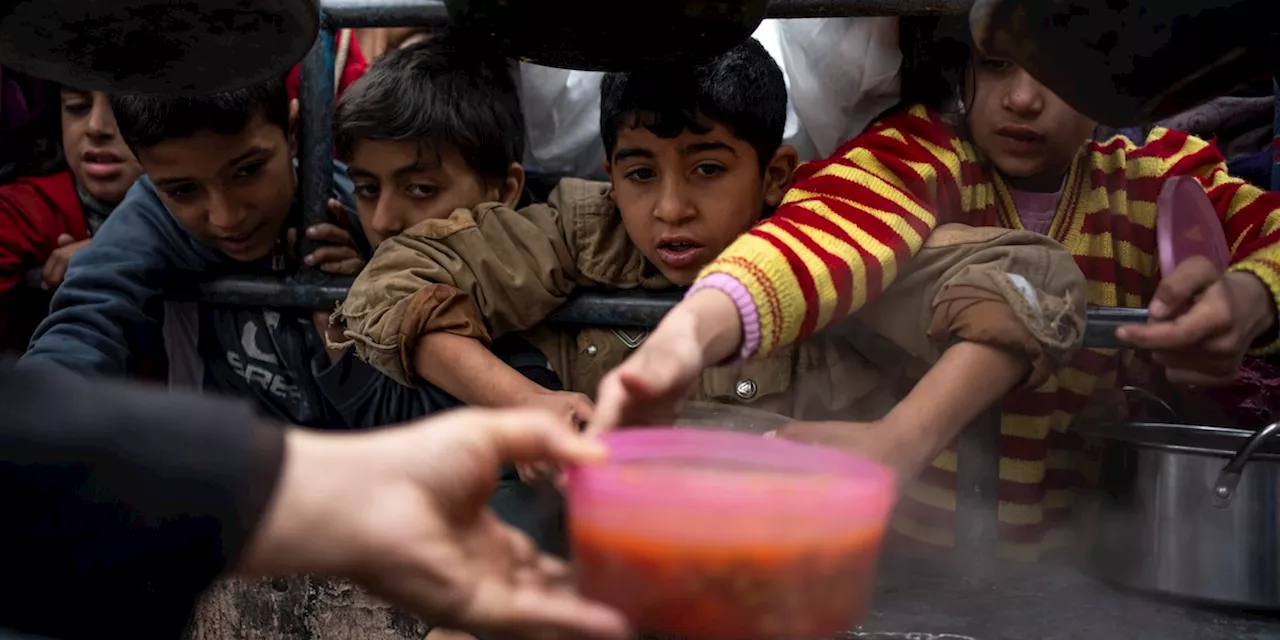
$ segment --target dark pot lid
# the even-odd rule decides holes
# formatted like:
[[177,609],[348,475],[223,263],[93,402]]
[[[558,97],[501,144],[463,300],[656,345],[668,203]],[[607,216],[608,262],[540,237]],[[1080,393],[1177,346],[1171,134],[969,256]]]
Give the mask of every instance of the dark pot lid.
[[767,0],[649,0],[632,6],[609,2],[574,0],[445,0],[450,19],[457,26],[489,34],[499,42],[509,56],[545,66],[600,71],[624,71],[671,63],[687,64],[691,61],[709,59],[726,52],[749,38],[763,19],[767,8]]
[[76,88],[120,92],[167,94],[209,93],[253,85],[284,74],[306,54],[317,39],[320,14],[315,0],[193,0],[184,2],[151,0],[27,0],[0,4],[0,60],[5,66]]
[[1267,71],[1276,62],[1277,6],[1276,0],[1162,0],[1158,2],[1115,2],[1108,0],[975,0],[970,17],[974,40],[985,53],[1012,59],[1079,111],[1107,125],[1124,126],[1153,122],[1181,112],[1222,95]]
[[[1226,427],[1149,422],[1088,422],[1074,425],[1072,429],[1081,435],[1128,443],[1139,447],[1226,456],[1235,455],[1257,431]],[[1269,442],[1262,444],[1252,459],[1280,460],[1280,438],[1271,438]]]

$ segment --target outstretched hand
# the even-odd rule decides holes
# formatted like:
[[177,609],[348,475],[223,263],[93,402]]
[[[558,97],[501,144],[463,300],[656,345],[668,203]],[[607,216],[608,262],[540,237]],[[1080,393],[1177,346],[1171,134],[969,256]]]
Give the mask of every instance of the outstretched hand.
[[742,340],[742,321],[735,302],[727,295],[717,289],[703,289],[688,297],[673,308],[634,354],[602,379],[598,392],[595,412],[587,427],[586,435],[596,435],[619,427],[670,424],[679,416],[685,401],[692,394],[705,367],[724,360],[737,350]]
[[362,434],[336,434],[293,430],[288,435],[285,467],[271,508],[239,566],[240,572],[257,575],[308,573],[349,576],[392,603],[412,611],[431,625],[533,640],[575,637],[624,640],[629,630],[618,612],[582,598],[572,587],[568,566],[539,552],[529,538],[499,520],[487,506],[503,463],[548,462],[575,464],[603,458],[605,450],[564,424],[567,417],[540,410],[490,410],[462,409],[407,426]]
[[1124,326],[1117,330],[1117,337],[1128,345],[1151,351],[1155,362],[1164,366],[1169,380],[1175,384],[1192,385],[1220,385],[1233,381],[1251,344],[1275,324],[1275,302],[1264,283],[1253,274],[1236,272],[1224,274],[1206,258],[1197,256],[1184,261],[1161,281],[1149,307],[1151,319],[1148,324]]

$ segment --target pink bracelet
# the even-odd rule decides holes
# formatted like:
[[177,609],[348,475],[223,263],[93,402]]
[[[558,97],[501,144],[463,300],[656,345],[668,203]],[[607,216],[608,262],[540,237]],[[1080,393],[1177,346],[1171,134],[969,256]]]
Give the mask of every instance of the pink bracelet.
[[722,272],[716,272],[699,279],[686,294],[686,298],[703,289],[716,289],[728,295],[734,302],[738,309],[742,332],[742,341],[738,353],[723,364],[729,364],[743,361],[753,356],[760,347],[761,331],[759,315],[755,302],[749,290],[742,282],[730,275]]

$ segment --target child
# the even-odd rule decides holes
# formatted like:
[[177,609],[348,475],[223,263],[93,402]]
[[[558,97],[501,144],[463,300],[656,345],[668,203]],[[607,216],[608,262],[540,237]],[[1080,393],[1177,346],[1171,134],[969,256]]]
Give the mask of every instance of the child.
[[[1032,230],[1062,241],[1089,280],[1089,304],[1150,308],[1152,324],[1121,328],[1119,338],[1151,352],[1172,379],[1201,384],[1232,376],[1246,350],[1275,351],[1275,297],[1280,288],[1280,195],[1263,192],[1229,176],[1214,146],[1184,134],[1156,128],[1140,148],[1122,137],[1101,143],[1088,142],[1096,124],[1067,105],[1011,62],[971,52],[967,44],[937,58],[963,62],[953,75],[962,89],[925,104],[904,104],[797,182],[774,217],[745,235],[704,270],[690,297],[668,316],[639,354],[602,384],[597,428],[663,417],[700,369],[730,356],[764,357],[856,311],[911,264],[924,239],[940,220]],[[1003,403],[1000,529],[1004,553],[1029,560],[1070,540],[1065,523],[1079,477],[1072,463],[1080,454],[1080,442],[1068,431],[1074,417],[1098,393],[1115,387],[1133,361],[1132,354],[1092,348],[1078,353],[1063,373],[1011,395]],[[1170,274],[1157,273],[1155,237],[1156,198],[1166,177],[1195,175],[1217,207],[1233,250],[1233,264],[1224,276],[1200,260],[1189,261]],[[949,449],[909,488],[898,515],[897,530],[918,541],[949,547],[954,541],[955,453]],[[790,435],[876,455],[893,454],[868,448],[884,425],[798,424]],[[850,231],[832,246],[828,261],[796,261],[794,247],[814,243],[820,230],[834,227]],[[921,415],[927,420],[945,420],[954,410],[941,401]],[[939,109],[959,103],[966,107],[956,118],[945,116]],[[920,385],[921,395],[949,390],[944,380],[939,386]],[[1182,316],[1172,311],[1195,301]]]
[[[262,411],[280,420],[313,427],[354,428],[404,421],[458,403],[436,389],[408,390],[376,374],[351,356],[328,352],[312,312],[199,304],[192,319],[174,311],[173,292],[227,274],[281,274],[292,261],[289,231],[300,221],[295,190],[293,123],[283,79],[245,89],[199,97],[113,96],[121,131],[147,173],[127,195],[95,240],[77,255],[65,282],[53,299],[51,314],[38,331],[24,362],[55,364],[88,374],[127,374],[134,356],[169,332],[173,369],[184,360],[193,365],[189,381],[207,389],[255,398]],[[318,224],[308,235],[336,243],[316,250],[308,259],[326,271],[355,273],[369,253],[357,221],[339,201],[351,203],[351,184],[338,166],[332,208],[341,215],[337,224]],[[521,368],[545,379],[545,368],[540,359]],[[189,323],[192,335],[174,335]]]
[[[437,32],[429,39],[388,52],[378,59],[340,100],[335,113],[335,146],[339,158],[348,163],[358,217],[375,246],[425,221],[445,219],[456,209],[470,209],[488,201],[516,206],[524,192],[524,175],[520,160],[524,151],[524,125],[518,96],[506,61],[471,33]],[[529,535],[546,552],[565,554],[560,498],[550,485],[528,486],[520,482],[515,469],[506,469],[491,505],[506,520]],[[483,361],[492,363],[494,378],[507,373],[519,379],[525,404],[555,404],[558,397],[571,404],[581,396],[559,392],[560,384],[539,352],[525,353],[527,345],[515,335],[497,341],[505,358],[483,349]],[[427,638],[469,637],[434,628]]]
[[71,256],[86,245],[141,173],[140,167],[118,132],[107,94],[63,87],[47,115],[27,126],[46,128],[60,140],[48,146],[53,150],[43,166],[0,188],[0,304],[0,351],[24,352],[38,323],[42,320],[49,305],[49,294],[26,289],[21,285],[27,271],[42,266],[42,285],[47,292],[60,286]]
[[[547,316],[579,286],[658,289],[691,283],[699,269],[782,200],[795,164],[794,150],[781,145],[787,92],[779,68],[760,44],[751,40],[716,60],[686,69],[610,75],[602,84],[601,121],[611,185],[563,179],[548,204],[516,210],[497,202],[424,222],[387,241],[355,283],[340,312],[362,358],[407,384],[429,380],[469,403],[496,406],[524,401],[520,384],[506,386],[486,361],[482,342],[492,336],[527,330],[570,390],[590,392],[602,376],[645,340],[645,332],[595,328],[570,329],[541,326]],[[1083,280],[1065,252],[1033,234],[951,229],[895,298],[864,318],[879,337],[845,327],[763,361],[713,370],[702,377],[699,396],[723,402],[744,402],[786,414],[811,416],[878,415],[870,400],[907,370],[912,376],[937,357],[928,336],[942,343],[954,337],[980,342],[956,349],[982,348],[981,370],[958,367],[971,389],[993,385],[998,396],[1026,376],[1033,360],[1036,381],[1078,341],[1084,309],[1061,302],[1072,295],[1083,297]],[[1047,336],[1040,305],[1028,305],[1011,284],[1015,279],[1039,294],[1044,306],[1056,306],[1062,332]]]

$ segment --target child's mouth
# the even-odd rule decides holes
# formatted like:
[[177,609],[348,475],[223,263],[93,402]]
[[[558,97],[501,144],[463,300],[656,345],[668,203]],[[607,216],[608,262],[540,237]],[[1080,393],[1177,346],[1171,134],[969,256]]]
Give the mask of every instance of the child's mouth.
[[664,265],[673,268],[685,268],[697,264],[702,258],[707,248],[689,241],[672,241],[660,242],[657,248],[658,257]]
[[1012,125],[1006,125],[998,129],[996,133],[1003,138],[1012,146],[1019,148],[1030,148],[1045,142],[1045,136],[1031,127]]

